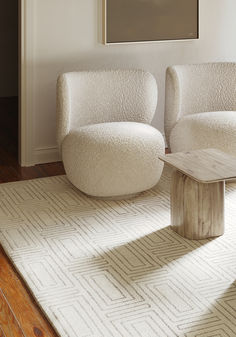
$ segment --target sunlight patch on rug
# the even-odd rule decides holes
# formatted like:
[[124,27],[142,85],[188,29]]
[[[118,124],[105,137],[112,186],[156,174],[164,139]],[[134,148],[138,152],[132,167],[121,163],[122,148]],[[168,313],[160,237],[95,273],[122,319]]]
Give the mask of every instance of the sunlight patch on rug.
[[0,185],[0,241],[8,255],[29,286],[39,304],[61,337],[127,337],[153,337],[192,337],[235,336],[236,322],[236,184],[228,184],[226,194],[226,231],[223,236],[212,240],[192,241],[180,237],[170,229],[169,191],[170,183],[170,170],[165,170],[161,180],[155,188],[141,194],[137,198],[120,201],[101,201],[86,197],[71,185],[65,176],[45,178]]

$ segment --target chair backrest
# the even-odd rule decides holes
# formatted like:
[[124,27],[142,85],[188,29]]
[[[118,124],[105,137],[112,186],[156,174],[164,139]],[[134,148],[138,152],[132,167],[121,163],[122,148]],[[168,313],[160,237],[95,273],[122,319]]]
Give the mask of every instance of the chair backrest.
[[132,121],[146,123],[151,123],[153,117],[156,109],[157,101],[157,87],[155,79],[150,73],[140,70],[116,70],[112,71],[100,71],[76,72],[66,73],[59,76],[57,84],[57,112],[58,122],[57,129],[59,146],[66,135],[72,130],[85,125],[116,121]]
[[178,120],[185,115],[203,112],[220,111],[229,111],[236,110],[236,63],[202,63],[204,64],[182,65],[178,65],[167,68],[166,79],[166,92],[165,115],[165,131],[167,142],[169,143],[170,132]]

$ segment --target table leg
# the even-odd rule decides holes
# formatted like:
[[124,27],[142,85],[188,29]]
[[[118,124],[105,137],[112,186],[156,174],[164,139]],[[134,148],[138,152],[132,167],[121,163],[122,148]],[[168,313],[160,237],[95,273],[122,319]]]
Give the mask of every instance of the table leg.
[[219,236],[224,233],[224,210],[225,188],[225,182],[207,183],[199,183],[177,170],[173,172],[171,190],[171,221],[172,229],[180,235],[186,238],[196,240]]

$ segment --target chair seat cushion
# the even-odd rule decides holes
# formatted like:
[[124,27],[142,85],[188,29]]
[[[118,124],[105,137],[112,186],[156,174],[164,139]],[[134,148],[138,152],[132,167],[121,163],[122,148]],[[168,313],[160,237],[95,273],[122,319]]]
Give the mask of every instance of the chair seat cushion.
[[171,131],[170,140],[171,152],[177,152],[193,150],[205,148],[217,148],[225,152],[236,156],[236,111],[218,111],[214,112],[206,112],[195,114],[185,116],[179,120]]
[[65,138],[62,144],[62,156],[66,172],[69,180],[79,189],[89,195],[104,197],[108,197],[132,194],[151,188],[157,183],[161,175],[163,167],[162,162],[158,159],[158,155],[164,153],[164,141],[160,132],[149,125],[132,122],[116,122],[112,123],[104,123],[85,126],[70,132]]

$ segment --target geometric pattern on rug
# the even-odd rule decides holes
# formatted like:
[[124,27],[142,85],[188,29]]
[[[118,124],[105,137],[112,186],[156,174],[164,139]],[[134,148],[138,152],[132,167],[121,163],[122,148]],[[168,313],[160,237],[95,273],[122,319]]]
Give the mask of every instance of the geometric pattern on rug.
[[192,241],[182,238],[170,229],[169,191],[170,183],[170,169],[165,169],[161,180],[157,186],[133,199],[118,201],[107,201],[88,198],[72,186],[65,176],[52,177],[4,184],[0,185],[0,241],[8,255],[28,285],[37,301],[61,337],[102,337],[106,336],[163,337],[181,336],[190,337],[215,337],[236,336],[236,184],[228,184],[226,192],[226,230],[224,235],[218,238],[198,241]]

